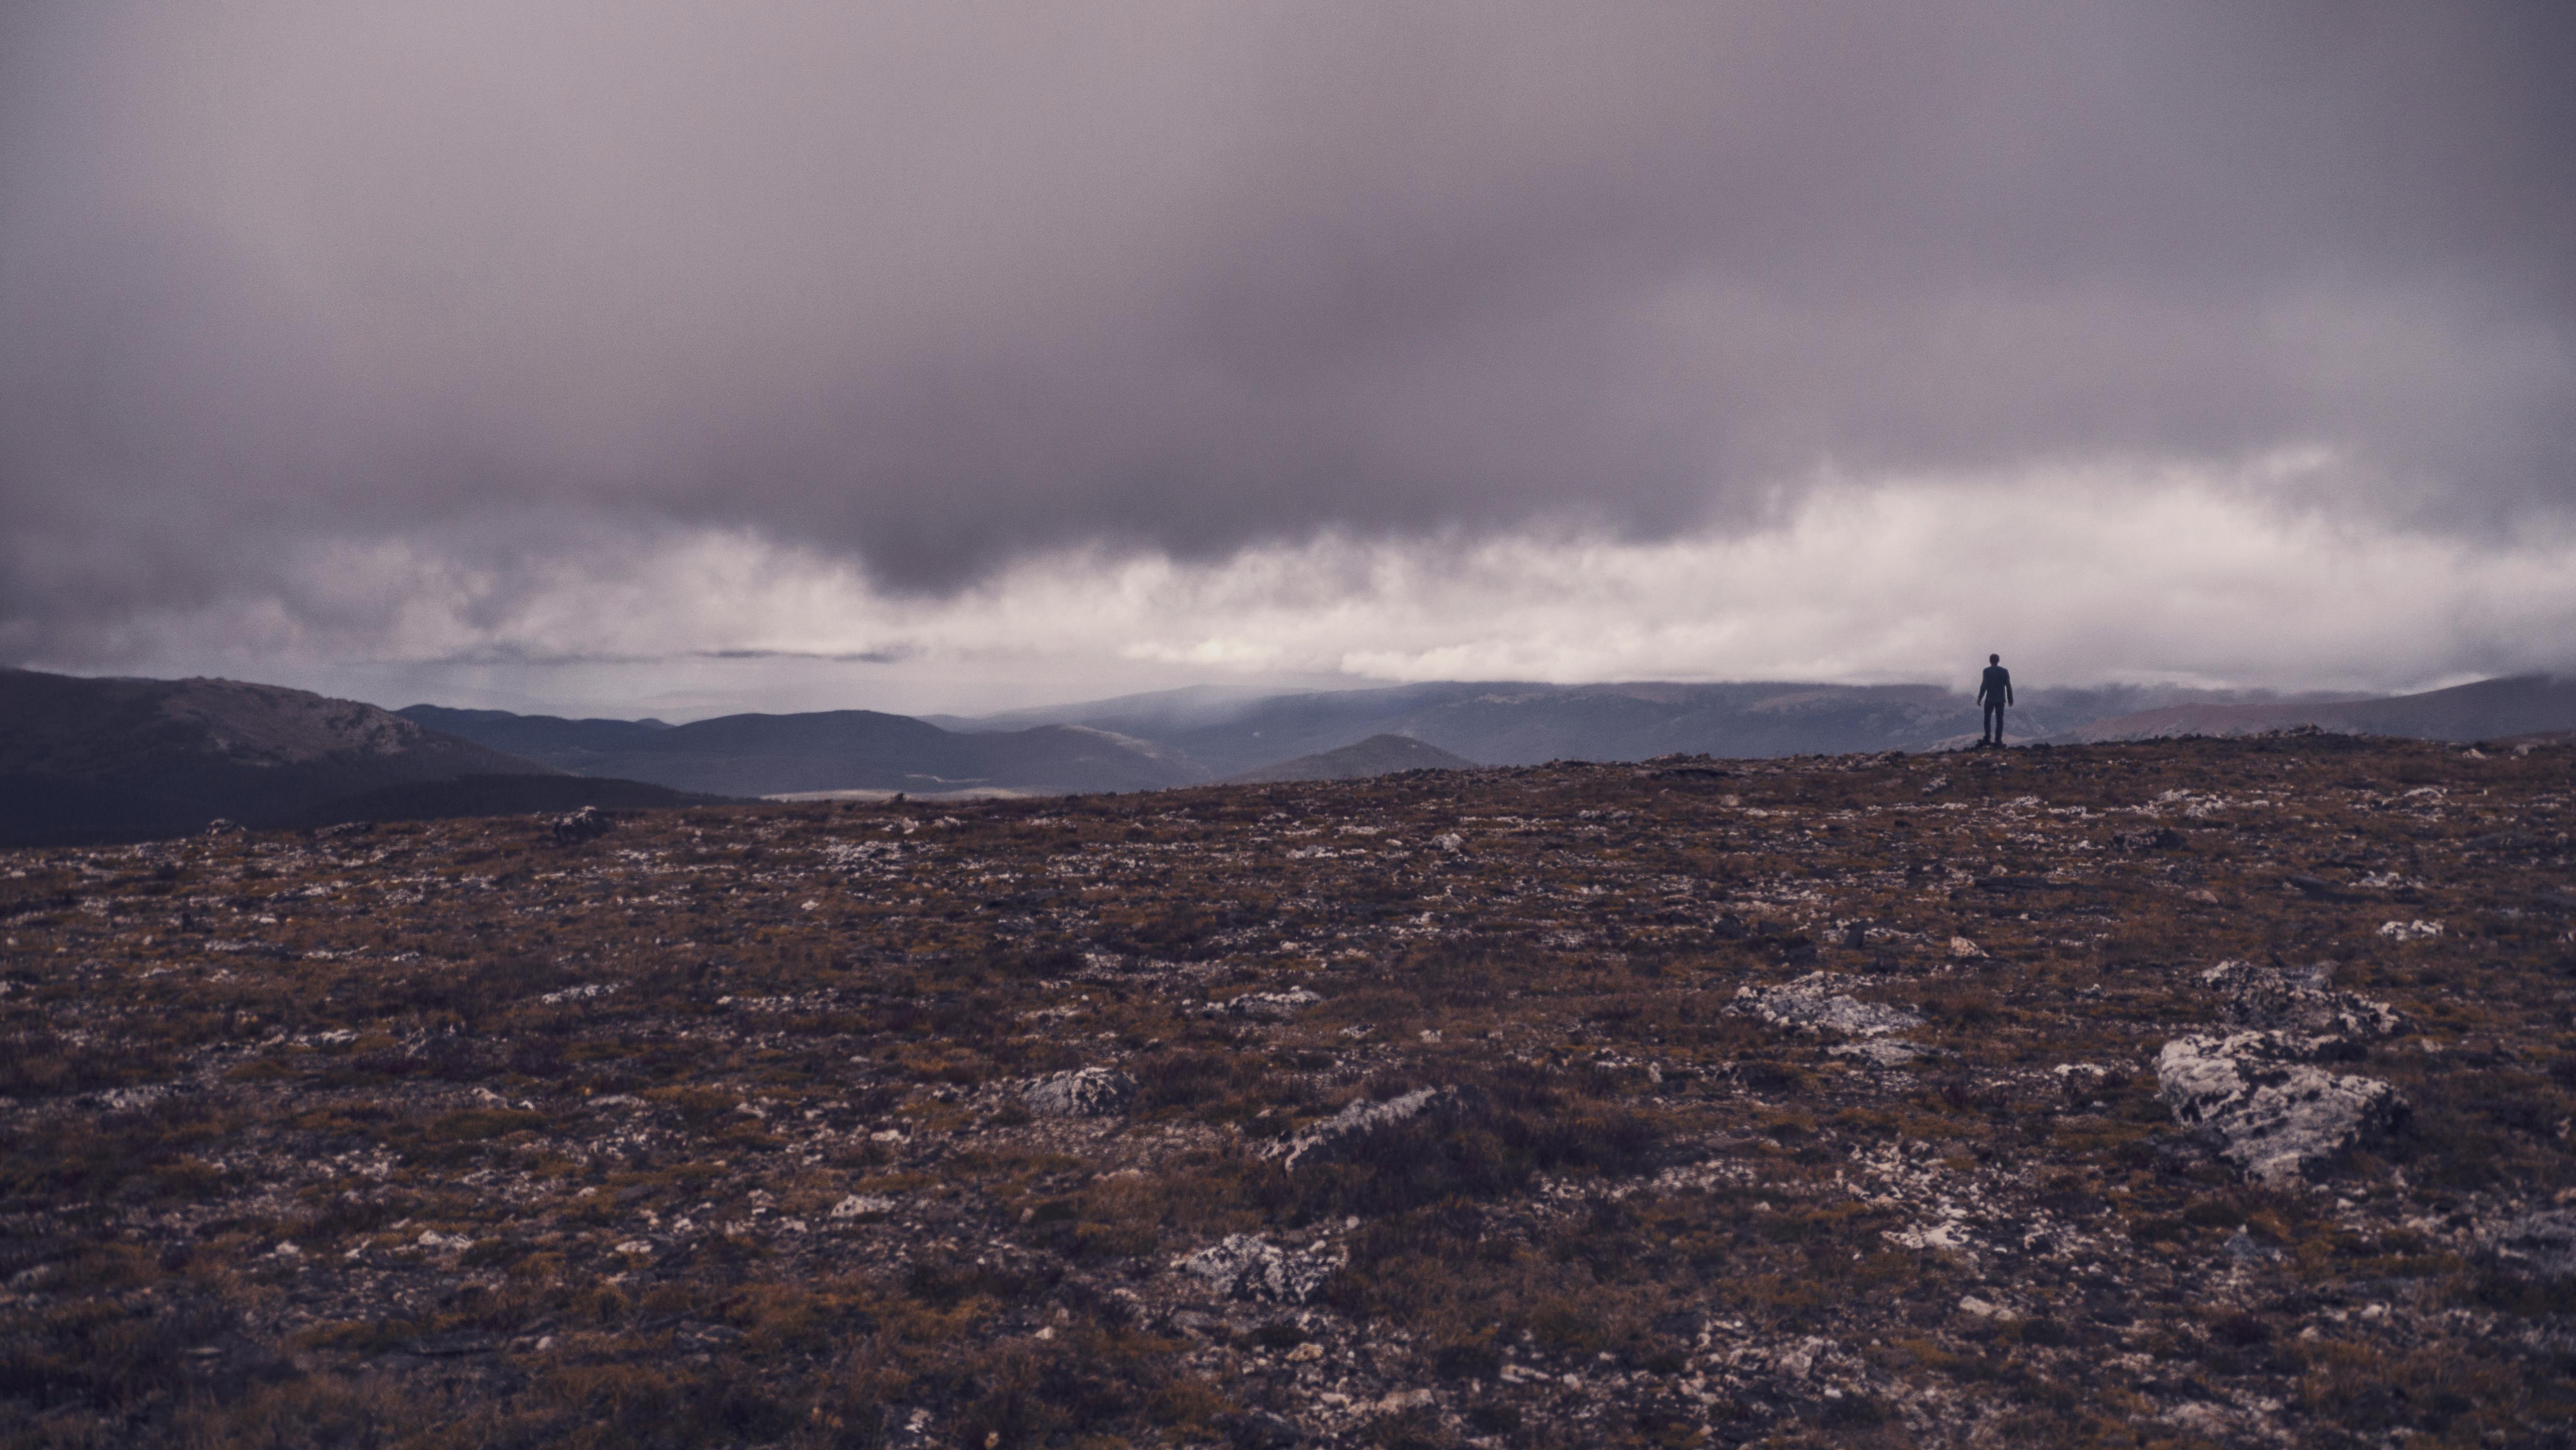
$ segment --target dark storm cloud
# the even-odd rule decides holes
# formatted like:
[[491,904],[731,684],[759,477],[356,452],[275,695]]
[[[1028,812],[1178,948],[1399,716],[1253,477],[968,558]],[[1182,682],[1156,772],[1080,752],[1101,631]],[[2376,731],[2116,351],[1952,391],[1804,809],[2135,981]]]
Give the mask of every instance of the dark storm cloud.
[[1919,474],[2112,456],[2224,461],[2287,445],[2330,449],[2335,501],[2444,528],[2496,530],[2568,507],[2576,458],[2576,27],[2563,4],[1461,6],[18,6],[0,24],[0,643],[25,656],[79,653],[140,612],[278,594],[287,614],[393,607],[312,583],[315,550],[433,553],[475,608],[542,581],[557,554],[690,527],[738,529],[850,560],[895,587],[948,588],[1027,550],[1091,541],[1201,557],[1318,531],[1488,531],[1567,518],[1636,537],[1754,518],[1819,472]]

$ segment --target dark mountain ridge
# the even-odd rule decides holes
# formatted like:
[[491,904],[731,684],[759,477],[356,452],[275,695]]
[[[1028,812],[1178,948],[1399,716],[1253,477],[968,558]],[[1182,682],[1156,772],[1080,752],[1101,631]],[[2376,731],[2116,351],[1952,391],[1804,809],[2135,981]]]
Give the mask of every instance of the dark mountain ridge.
[[460,779],[557,776],[555,769],[420,725],[374,706],[278,687],[215,679],[93,679],[0,668],[0,842],[50,844],[165,835],[196,829],[219,816],[251,825],[303,824],[338,801],[396,787]]

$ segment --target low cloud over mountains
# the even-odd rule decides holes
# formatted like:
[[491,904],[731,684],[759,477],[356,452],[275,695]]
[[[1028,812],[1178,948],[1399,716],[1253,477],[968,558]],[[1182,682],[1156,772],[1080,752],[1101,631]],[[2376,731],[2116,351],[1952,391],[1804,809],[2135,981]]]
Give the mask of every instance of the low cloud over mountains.
[[[2342,618],[2326,603],[2269,614],[2241,591],[2270,570],[2293,601],[2365,573],[2447,636],[2298,678],[2399,686],[2482,648],[2531,669],[2576,599],[2507,576],[2566,534],[2576,462],[2569,15],[2545,4],[2071,7],[2006,1],[1877,7],[1145,7],[1112,24],[1038,7],[457,6],[332,10],[243,3],[12,8],[0,38],[0,652],[71,669],[287,658],[301,671],[372,661],[784,648],[885,659],[872,678],[995,679],[1026,665],[951,636],[995,580],[1039,564],[1070,588],[1139,560],[1202,570],[1261,599],[1200,636],[1112,635],[1101,658],[1261,667],[1257,615],[1292,609],[1416,637],[1387,659],[1349,643],[1326,666],[1379,677],[1887,676],[1881,627],[2008,574],[2004,601],[2068,622],[2060,676],[2258,678],[2217,664],[2258,618],[2297,656],[2335,653]],[[1578,574],[1589,550],[1769,539],[1833,497],[1958,509],[2010,479],[2044,496],[1962,539],[1821,524],[1889,597],[1816,624],[1808,600],[1730,600],[1731,632],[1664,642],[1652,666],[1613,647],[1665,624],[1654,607],[1558,590],[1555,667],[1495,664],[1468,595],[1410,622],[1364,570],[1381,546],[1429,578],[1495,542],[1537,541]],[[2235,523],[2061,541],[2085,517],[2204,497],[2268,518],[2312,547],[2234,574]],[[1362,572],[1226,573],[1322,541],[1352,545]],[[747,613],[731,586],[786,575],[796,596]],[[2389,568],[2387,543],[2463,556],[2460,569]],[[1792,660],[1757,658],[1738,635],[1812,634]],[[641,608],[664,627],[643,644],[601,638]],[[2171,609],[2166,638],[2141,645],[2132,622]],[[662,560],[734,558],[678,578]]]

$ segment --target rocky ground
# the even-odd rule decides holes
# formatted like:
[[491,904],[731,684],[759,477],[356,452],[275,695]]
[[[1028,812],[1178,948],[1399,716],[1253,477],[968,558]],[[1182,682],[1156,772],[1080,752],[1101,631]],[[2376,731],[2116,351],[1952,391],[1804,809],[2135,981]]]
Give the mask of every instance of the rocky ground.
[[2564,1445],[2576,1442],[2576,887],[2568,877],[2576,750],[2369,742],[2317,735],[1937,755],[1542,767],[1044,801],[807,804],[634,815],[602,828],[522,818],[0,853],[0,1442],[12,1445],[1552,1446],[1635,1445]]

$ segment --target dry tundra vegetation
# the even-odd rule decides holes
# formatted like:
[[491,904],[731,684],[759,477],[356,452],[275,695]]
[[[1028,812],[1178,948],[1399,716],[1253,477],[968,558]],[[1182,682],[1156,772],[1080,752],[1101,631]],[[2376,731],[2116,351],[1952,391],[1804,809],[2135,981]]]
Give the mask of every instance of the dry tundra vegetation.
[[2576,1413],[2576,899],[2568,879],[2572,750],[2564,741],[2472,748],[2313,735],[1938,755],[1580,764],[1051,800],[760,805],[623,815],[603,834],[524,817],[0,853],[0,1442],[12,1446],[826,1446],[2567,1445]]

